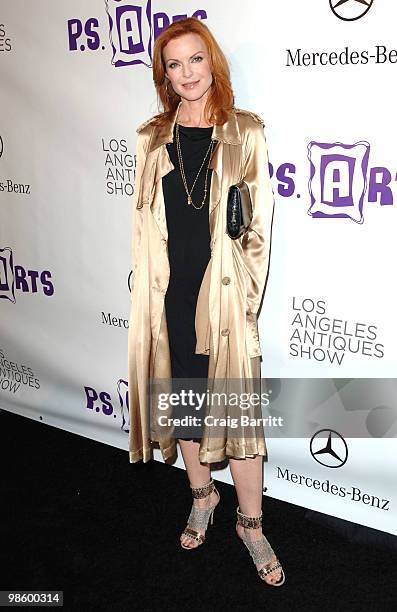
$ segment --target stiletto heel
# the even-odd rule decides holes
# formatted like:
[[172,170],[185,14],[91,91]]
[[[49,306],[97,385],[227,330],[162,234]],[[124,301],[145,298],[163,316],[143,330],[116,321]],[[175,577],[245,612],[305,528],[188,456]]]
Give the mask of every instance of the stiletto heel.
[[[205,540],[205,536],[198,531],[198,529],[205,531],[208,526],[209,518],[212,526],[213,522],[213,517],[216,506],[204,507],[202,508],[196,507],[193,503],[186,527],[182,534],[199,543],[197,546],[186,546],[181,543],[182,548],[189,550],[199,547]],[[218,504],[221,496],[215,486],[213,479],[211,478],[209,482],[202,487],[192,487],[190,484],[192,491],[192,496],[195,498],[204,498],[209,496],[214,490],[218,496]]]
[[[285,574],[280,562],[277,558],[271,546],[264,534],[262,534],[262,539],[250,541],[240,536],[248,550],[255,564],[259,564],[266,563],[266,565],[258,571],[259,577],[270,586],[280,586],[284,584],[285,580]],[[251,517],[241,513],[238,506],[237,511],[237,524],[249,529],[255,529],[262,526],[262,511],[259,517]],[[281,569],[281,576],[278,582],[266,582],[265,577],[277,569]],[[277,559],[273,560],[272,559],[273,554]]]

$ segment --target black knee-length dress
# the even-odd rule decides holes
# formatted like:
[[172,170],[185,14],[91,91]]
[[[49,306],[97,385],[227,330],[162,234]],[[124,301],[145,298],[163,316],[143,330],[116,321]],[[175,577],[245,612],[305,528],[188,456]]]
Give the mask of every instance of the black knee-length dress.
[[[162,182],[168,233],[168,253],[170,268],[170,276],[168,288],[165,297],[165,305],[170,351],[172,378],[207,378],[209,356],[195,353],[196,342],[195,323],[195,314],[198,294],[205,270],[210,259],[209,203],[212,169],[208,169],[206,200],[203,206],[199,211],[187,202],[187,196],[182,179],[176,144],[175,124],[173,142],[167,145],[169,156],[175,168],[162,178]],[[186,179],[189,193],[211,141],[213,128],[179,126],[180,143]],[[204,196],[205,174],[211,153],[210,149],[191,195],[195,206],[200,206]]]

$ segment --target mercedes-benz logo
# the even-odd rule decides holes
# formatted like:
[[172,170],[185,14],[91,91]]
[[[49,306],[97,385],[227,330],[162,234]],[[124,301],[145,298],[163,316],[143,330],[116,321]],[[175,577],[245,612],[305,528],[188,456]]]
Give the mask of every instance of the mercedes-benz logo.
[[[329,429],[323,429],[316,432],[312,437],[310,441],[310,451],[312,456],[317,462],[326,467],[333,468],[338,468],[342,466],[346,463],[348,455],[348,450],[347,445],[343,437],[336,431]],[[329,432],[326,442],[324,436],[319,436],[324,432]]]
[[134,274],[133,270],[131,270],[128,276],[128,288],[130,293],[131,293],[133,285],[134,279]]
[[374,0],[329,0],[330,6],[333,13],[340,19],[347,21],[351,21],[359,19],[365,15],[369,11],[373,4]]

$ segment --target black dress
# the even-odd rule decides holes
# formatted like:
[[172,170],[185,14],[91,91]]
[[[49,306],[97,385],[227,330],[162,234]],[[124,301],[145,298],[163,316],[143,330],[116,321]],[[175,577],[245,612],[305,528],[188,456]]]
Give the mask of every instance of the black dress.
[[[162,178],[162,182],[168,232],[168,253],[170,268],[170,276],[168,288],[165,297],[165,305],[170,351],[172,378],[207,378],[209,356],[195,353],[196,342],[195,323],[195,315],[197,299],[204,273],[211,256],[208,206],[209,202],[212,169],[208,169],[206,200],[202,208],[198,210],[187,204],[187,195],[183,184],[176,146],[175,124],[173,142],[167,145],[169,156],[175,168]],[[211,141],[213,128],[187,127],[179,125],[180,143],[186,179],[189,193]],[[204,195],[205,174],[209,161],[210,151],[207,156],[192,193],[192,199],[196,207],[200,206]]]

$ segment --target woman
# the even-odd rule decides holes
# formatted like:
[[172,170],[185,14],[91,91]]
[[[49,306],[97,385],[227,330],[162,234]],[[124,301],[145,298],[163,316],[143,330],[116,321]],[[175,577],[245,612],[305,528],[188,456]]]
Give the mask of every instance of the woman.
[[[212,390],[219,380],[238,380],[243,391],[251,390],[253,380],[260,380],[261,353],[258,335],[257,316],[267,276],[274,199],[269,176],[267,149],[262,120],[254,113],[235,108],[227,61],[208,27],[196,18],[185,18],[170,25],[156,39],[153,56],[153,77],[164,111],[138,127],[135,185],[133,204],[133,257],[134,283],[132,288],[128,354],[130,426],[130,462],[151,460],[151,443],[159,443],[164,461],[175,455],[176,443],[172,428],[158,426],[158,409],[145,388],[151,379],[206,378]],[[186,527],[181,536],[181,545],[189,550],[204,543],[206,529],[220,498],[210,474],[210,464],[228,458],[239,502],[236,530],[251,554],[261,579],[271,585],[280,586],[286,580],[282,568],[262,531],[262,482],[263,458],[267,453],[263,429],[247,427],[236,435],[226,428],[215,435],[205,426],[201,439],[178,439],[194,499]],[[242,178],[248,184],[254,213],[249,230],[237,240],[232,240],[226,232],[226,208],[228,189]]]

